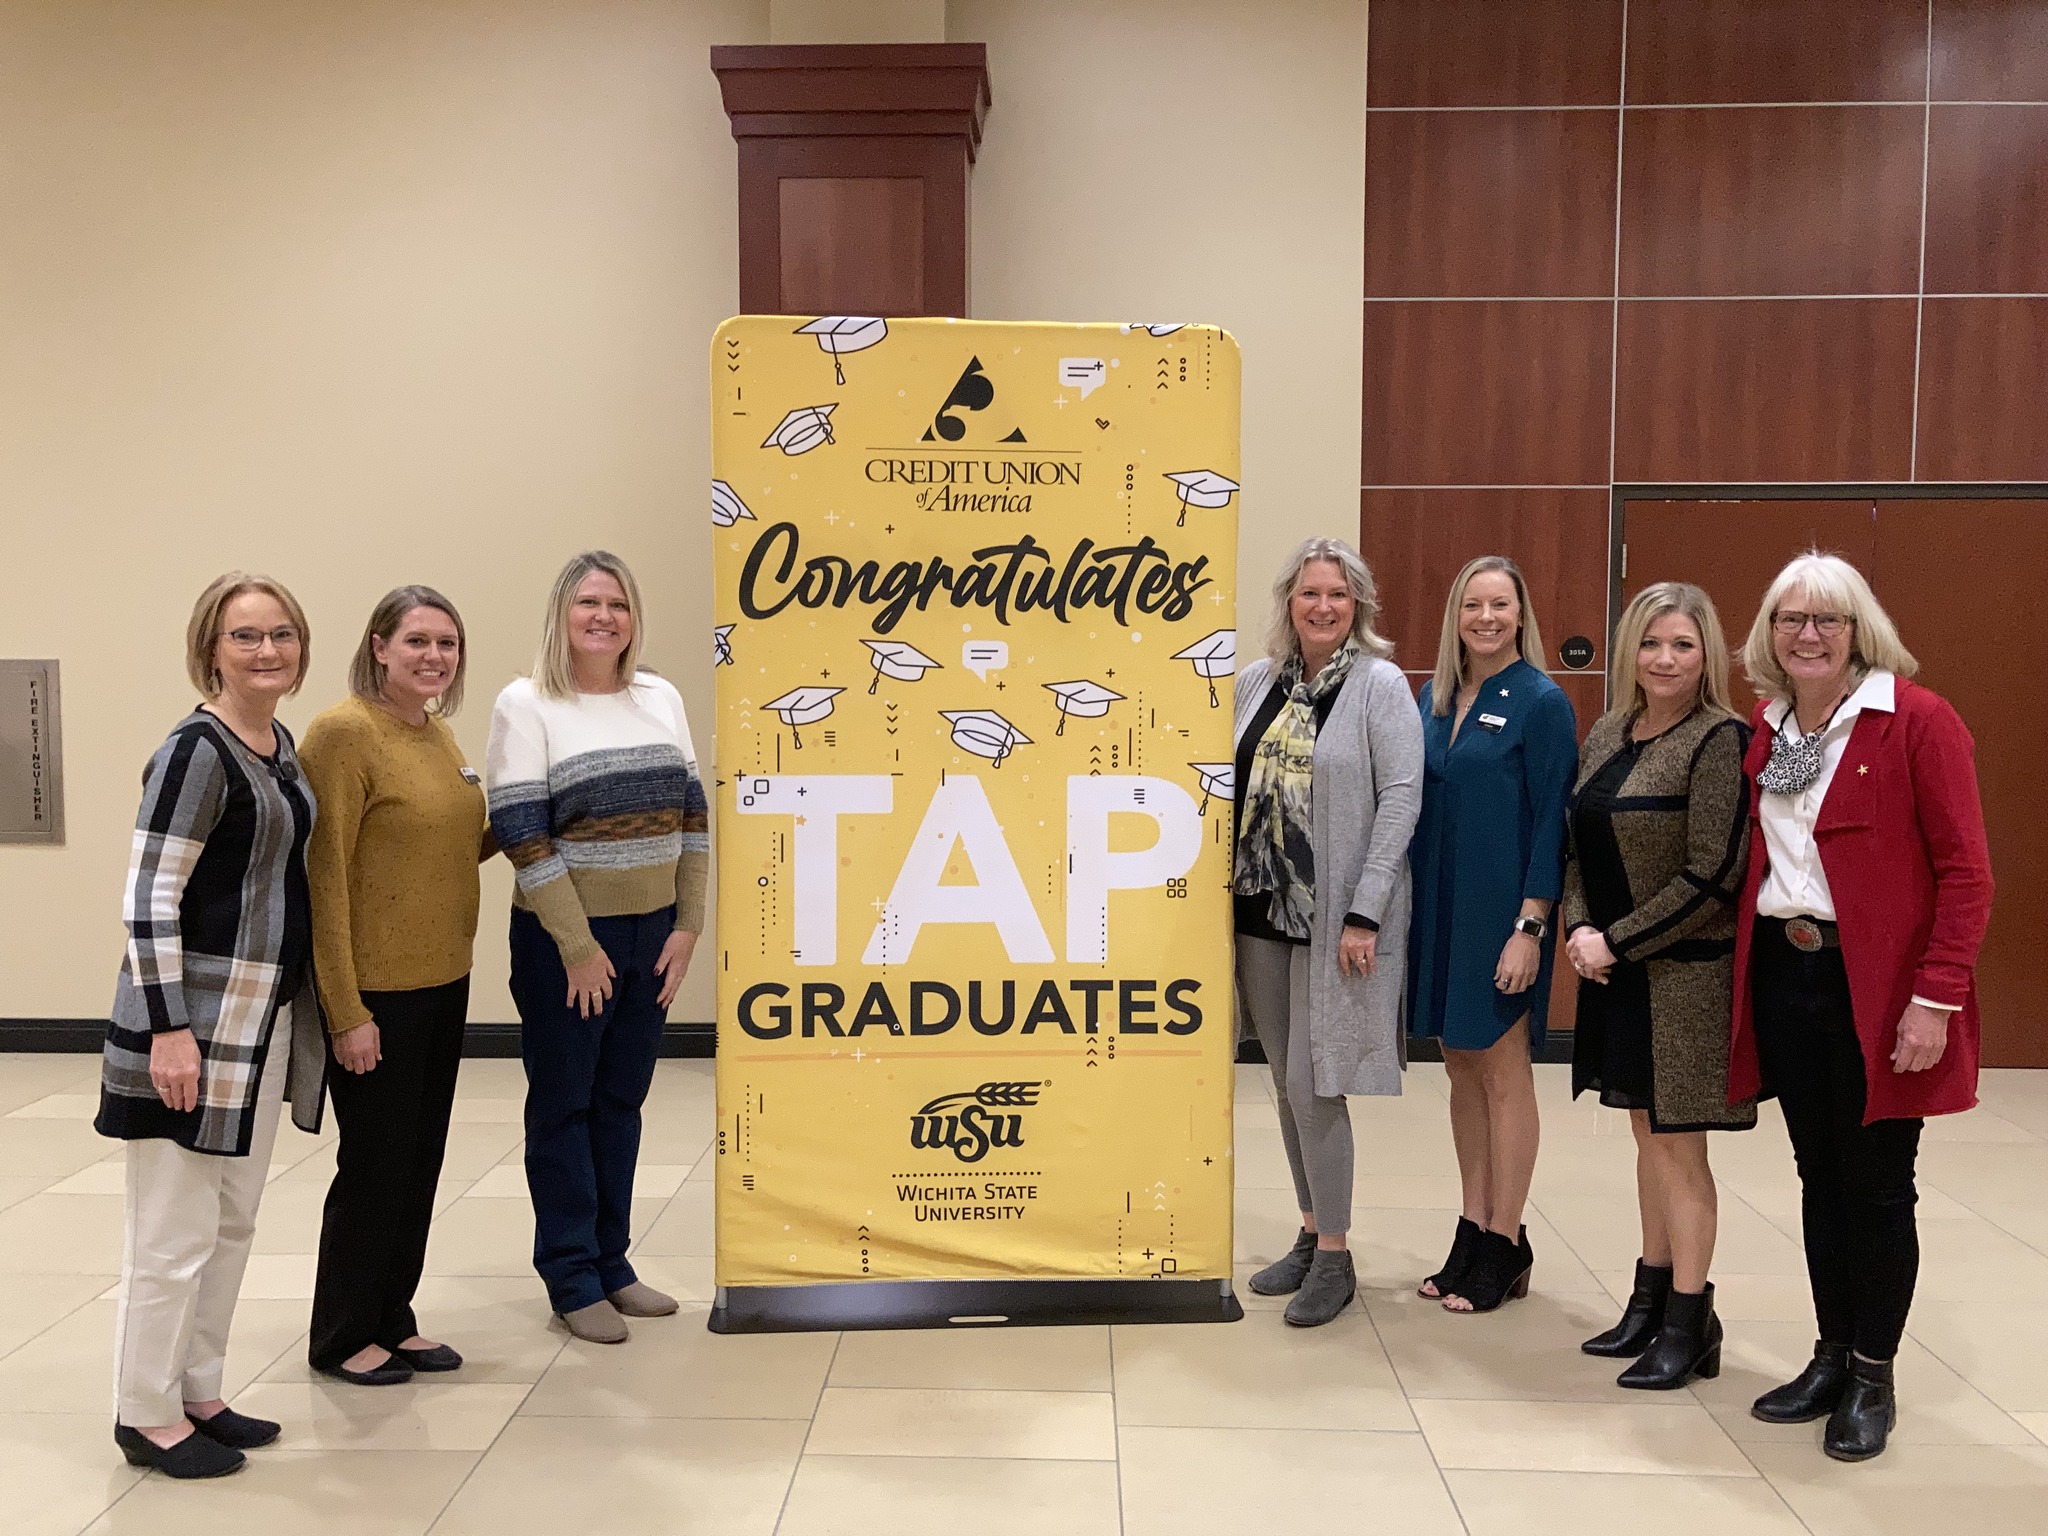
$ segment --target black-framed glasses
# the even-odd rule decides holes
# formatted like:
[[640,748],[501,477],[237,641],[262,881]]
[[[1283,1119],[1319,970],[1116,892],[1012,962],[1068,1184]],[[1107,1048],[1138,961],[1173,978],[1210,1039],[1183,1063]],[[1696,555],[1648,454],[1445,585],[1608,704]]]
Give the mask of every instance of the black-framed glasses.
[[266,639],[279,650],[299,645],[302,639],[301,631],[294,625],[282,625],[268,630],[251,627],[244,627],[225,632],[221,637],[239,650],[253,653],[261,648]]
[[1793,610],[1774,612],[1772,624],[1778,633],[1788,636],[1797,636],[1810,623],[1822,638],[1836,638],[1854,624],[1853,616],[1837,613],[1809,613]]

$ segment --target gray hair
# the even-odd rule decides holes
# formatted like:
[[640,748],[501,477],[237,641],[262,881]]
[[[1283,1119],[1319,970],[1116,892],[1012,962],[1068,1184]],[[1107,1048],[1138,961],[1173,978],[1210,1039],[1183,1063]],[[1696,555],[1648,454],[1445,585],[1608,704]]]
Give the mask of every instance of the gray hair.
[[1296,547],[1283,563],[1272,587],[1274,605],[1264,648],[1277,668],[1300,655],[1299,639],[1291,619],[1291,600],[1306,565],[1319,561],[1334,564],[1341,570],[1355,606],[1350,635],[1369,656],[1387,658],[1393,654],[1393,645],[1372,628],[1379,612],[1375,580],[1368,566],[1354,547],[1341,539],[1311,536]]
[[1851,619],[1850,677],[1858,680],[1872,670],[1883,670],[1905,678],[1914,677],[1919,667],[1862,573],[1840,556],[1810,550],[1789,562],[1769,586],[1742,650],[1744,667],[1755,691],[1762,697],[1790,701],[1794,695],[1790,679],[1777,657],[1773,641],[1773,622],[1782,603],[1795,592],[1802,592],[1808,605],[1841,612]]

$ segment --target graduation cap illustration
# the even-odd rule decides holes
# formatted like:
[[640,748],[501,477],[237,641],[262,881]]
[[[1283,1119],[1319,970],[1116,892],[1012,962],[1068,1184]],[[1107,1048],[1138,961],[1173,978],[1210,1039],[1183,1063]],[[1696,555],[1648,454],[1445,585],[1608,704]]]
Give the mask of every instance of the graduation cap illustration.
[[875,675],[867,691],[871,695],[876,694],[882,676],[912,683],[921,680],[924,672],[943,665],[905,642],[863,639],[861,643],[869,648]]
[[1019,745],[1031,744],[1031,738],[1000,714],[990,710],[940,711],[951,724],[951,739],[955,745],[968,752],[989,758],[996,767]]
[[762,706],[776,714],[792,729],[793,745],[800,750],[802,744],[799,727],[824,719],[833,712],[835,697],[846,690],[839,687],[803,686],[792,690]]
[[776,447],[789,456],[802,454],[822,444],[835,442],[829,420],[830,415],[836,408],[837,402],[798,408],[787,413],[761,447]]
[[1124,332],[1141,331],[1156,338],[1168,336],[1183,328],[1186,323],[1154,323],[1134,322],[1125,324],[1121,328]]
[[1211,708],[1218,707],[1219,701],[1214,679],[1235,672],[1235,630],[1218,630],[1178,652],[1171,658],[1190,661],[1197,675],[1209,681],[1209,700]]
[[736,626],[732,624],[714,626],[714,667],[732,665],[734,661],[730,641],[730,635]]
[[1063,735],[1065,722],[1069,714],[1090,719],[1106,715],[1111,704],[1126,697],[1102,685],[1086,679],[1041,685],[1054,693],[1060,717],[1055,736]]
[[753,513],[726,482],[714,478],[712,485],[712,518],[715,526],[728,528],[741,519],[756,520]]
[[1188,766],[1195,770],[1203,797],[1197,813],[1205,814],[1211,797],[1234,798],[1234,782],[1235,764],[1231,762],[1191,762]]
[[843,387],[846,380],[840,359],[841,355],[869,348],[886,338],[887,332],[886,320],[876,317],[828,316],[817,319],[797,328],[796,334],[814,335],[821,350],[833,356],[836,383]]
[[1241,488],[1237,482],[1206,468],[1202,470],[1167,473],[1164,477],[1176,483],[1176,493],[1182,505],[1176,526],[1184,526],[1189,507],[1212,509],[1227,506],[1232,496]]

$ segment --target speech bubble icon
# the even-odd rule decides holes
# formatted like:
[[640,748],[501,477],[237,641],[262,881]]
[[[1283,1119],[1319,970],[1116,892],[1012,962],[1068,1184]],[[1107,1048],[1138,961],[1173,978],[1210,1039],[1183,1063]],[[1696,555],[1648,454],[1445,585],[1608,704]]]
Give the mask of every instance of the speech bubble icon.
[[1101,358],[1068,357],[1059,360],[1059,380],[1062,386],[1079,387],[1083,401],[1106,381],[1106,365]]
[[1007,668],[1009,661],[1008,643],[999,641],[970,641],[963,644],[962,666],[973,672],[985,683],[989,671]]

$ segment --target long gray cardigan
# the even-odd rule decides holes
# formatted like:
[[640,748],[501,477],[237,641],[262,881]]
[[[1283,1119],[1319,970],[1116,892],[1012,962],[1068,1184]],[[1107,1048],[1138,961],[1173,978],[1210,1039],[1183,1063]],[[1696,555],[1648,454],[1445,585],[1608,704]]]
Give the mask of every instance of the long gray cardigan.
[[[1402,672],[1387,660],[1364,657],[1355,665],[1318,733],[1313,756],[1311,830],[1316,889],[1305,990],[1298,976],[1291,1009],[1307,1008],[1315,1094],[1399,1095],[1401,1089],[1401,1035],[1411,896],[1407,851],[1420,810],[1425,748],[1418,709]],[[1345,976],[1338,970],[1338,948],[1347,910],[1379,922],[1375,971],[1366,980]],[[1260,657],[1240,673],[1235,692],[1234,739],[1240,737],[1276,680],[1272,661]]]

